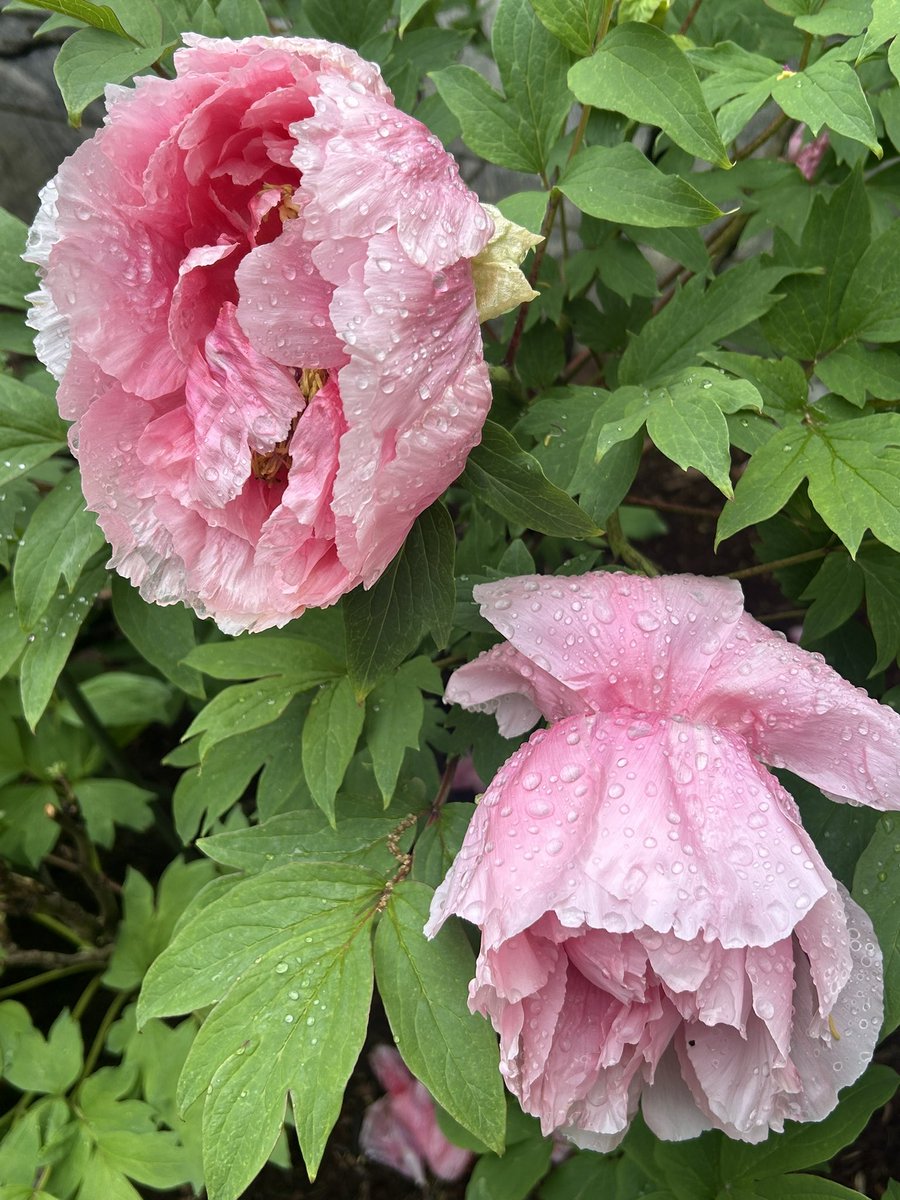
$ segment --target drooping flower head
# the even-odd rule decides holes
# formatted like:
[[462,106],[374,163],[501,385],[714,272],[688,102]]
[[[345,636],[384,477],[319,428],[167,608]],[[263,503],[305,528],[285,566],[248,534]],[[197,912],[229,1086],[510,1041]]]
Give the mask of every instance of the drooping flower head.
[[900,716],[848,684],[817,655],[798,649],[745,614],[738,584],[683,575],[651,580],[618,573],[597,573],[571,579],[531,576],[482,585],[474,590],[484,614],[505,640],[453,674],[446,699],[495,714],[506,735],[524,732],[544,715],[551,727],[537,731],[501,768],[476,810],[460,853],[434,898],[429,934],[453,912],[482,927],[482,944],[469,1004],[490,1017],[501,1038],[502,1071],[525,1110],[540,1116],[545,1132],[559,1127],[580,1144],[606,1150],[620,1141],[640,1101],[647,1124],[662,1138],[682,1139],[711,1127],[756,1142],[788,1120],[820,1120],[870,1061],[882,1020],[881,956],[868,917],[835,882],[802,826],[795,802],[762,763],[791,769],[838,799],[883,808],[900,808]]
[[456,477],[479,434],[490,403],[471,264],[493,235],[493,219],[461,181],[454,161],[423,125],[398,110],[376,67],[343,47],[315,40],[255,37],[238,42],[189,35],[175,57],[177,78],[140,77],[133,88],[108,88],[106,125],[70,157],[45,189],[26,253],[43,277],[30,316],[39,355],[60,382],[59,411],[74,422],[70,442],[81,463],[84,492],[114,550],[112,564],[154,602],[184,601],[231,633],[282,624],[310,606],[328,605],[359,582],[370,586],[395,554],[416,517]]
[[473,1159],[472,1153],[451,1143],[438,1126],[433,1100],[426,1088],[410,1074],[397,1050],[388,1045],[377,1045],[370,1054],[369,1061],[373,1071],[387,1093],[367,1108],[360,1132],[360,1148],[369,1158],[391,1167],[423,1187],[426,1182],[426,1168],[441,1180],[450,1181],[458,1179],[468,1171]]

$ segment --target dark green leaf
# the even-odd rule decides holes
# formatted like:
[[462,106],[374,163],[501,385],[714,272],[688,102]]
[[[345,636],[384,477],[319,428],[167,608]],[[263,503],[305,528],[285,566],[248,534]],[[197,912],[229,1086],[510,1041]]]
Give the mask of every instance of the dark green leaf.
[[121,779],[88,779],[73,783],[72,788],[85,822],[88,835],[92,841],[108,849],[113,846],[115,824],[141,832],[153,825],[154,817],[150,804],[154,797],[152,793]]
[[322,686],[314,698],[303,726],[302,739],[302,757],[304,773],[312,796],[330,821],[334,822],[334,801],[352,757],[365,720],[365,704],[357,701],[349,680],[344,678]]
[[295,637],[274,635],[246,635],[238,639],[207,644],[192,648],[185,657],[186,664],[216,679],[233,680],[248,680],[279,676],[292,685],[296,691],[306,690],[343,674],[341,664],[318,645]]
[[112,598],[113,610],[118,626],[139,653],[178,687],[192,696],[203,698],[204,692],[202,677],[198,671],[184,664],[184,660],[196,644],[195,622],[190,612],[180,604],[165,607],[143,601],[136,589],[118,575],[112,577]]
[[66,446],[66,426],[59,418],[54,397],[30,387],[7,375],[0,374],[0,485],[17,478]]
[[871,841],[859,860],[854,878],[853,897],[864,908],[871,918],[884,960],[885,998],[885,1015],[882,1034],[886,1035],[900,1024],[900,885],[900,843],[898,839],[897,818],[892,814],[882,815]]
[[480,1157],[469,1181],[465,1195],[466,1200],[525,1200],[529,1197],[550,1168],[550,1158],[553,1147],[549,1139],[533,1138],[515,1143],[500,1157],[495,1154],[487,1154]]
[[552,34],[578,56],[583,57],[592,54],[598,32],[603,0],[530,0],[541,21]]
[[369,696],[366,705],[366,744],[371,755],[376,780],[386,806],[391,802],[407,748],[416,749],[419,743],[419,734],[424,716],[424,705],[420,688],[400,672],[397,677],[383,681]]
[[24,252],[27,233],[27,227],[22,221],[4,209],[0,208],[0,305],[21,309],[27,308],[26,293],[36,290],[37,282],[34,267],[22,261],[20,256]]
[[802,71],[777,80],[772,87],[772,96],[788,116],[807,124],[815,136],[826,126],[835,132],[862,143],[880,158],[882,153],[877,137],[873,116],[856,73],[850,65],[827,54]]

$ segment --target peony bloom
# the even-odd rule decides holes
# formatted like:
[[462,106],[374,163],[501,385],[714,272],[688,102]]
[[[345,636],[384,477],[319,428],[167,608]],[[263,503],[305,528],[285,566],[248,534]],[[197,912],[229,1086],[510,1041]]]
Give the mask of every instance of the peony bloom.
[[808,181],[812,181],[816,175],[830,143],[830,135],[828,129],[823,129],[821,133],[808,142],[804,142],[805,125],[799,124],[795,129],[790,138],[786,149],[786,158],[797,166],[801,173]]
[[493,219],[460,179],[455,163],[425,126],[398,110],[376,67],[343,47],[315,40],[255,37],[238,42],[189,35],[175,57],[177,78],[142,77],[133,88],[109,87],[106,126],[68,158],[44,190],[25,256],[39,267],[42,282],[30,314],[39,355],[60,382],[59,401],[81,469],[85,496],[114,550],[111,564],[156,603],[184,601],[231,633],[282,625],[308,607],[329,605],[360,582],[370,586],[397,552],[415,519],[458,475],[487,415],[491,395],[481,342],[472,261],[493,237]]
[[549,720],[500,769],[476,811],[460,853],[434,898],[429,935],[453,912],[481,927],[482,944],[469,1004],[489,1016],[500,1036],[503,1075],[525,1110],[540,1117],[545,1132],[560,1128],[580,1145],[606,1150],[620,1141],[640,1101],[647,1124],[663,1139],[684,1139],[711,1127],[752,1143],[791,1120],[819,1120],[836,1105],[838,1089],[856,1079],[870,1060],[882,1020],[881,956],[868,917],[835,882],[804,830],[794,801],[761,763],[788,768],[840,799],[881,808],[900,808],[900,716],[848,684],[818,656],[798,649],[745,614],[738,584],[683,575],[651,580],[620,573],[595,573],[572,579],[532,576],[476,587],[483,615],[508,639],[453,674],[446,699],[495,713],[505,734],[523,733],[542,715]]
[[425,1087],[410,1074],[397,1051],[385,1044],[374,1047],[369,1057],[371,1067],[387,1094],[369,1106],[365,1114],[360,1133],[360,1146],[366,1156],[396,1170],[422,1186],[426,1183],[425,1166],[440,1179],[451,1181],[458,1179],[468,1171],[473,1159],[471,1152],[454,1145],[445,1137],[437,1123],[433,1100]]

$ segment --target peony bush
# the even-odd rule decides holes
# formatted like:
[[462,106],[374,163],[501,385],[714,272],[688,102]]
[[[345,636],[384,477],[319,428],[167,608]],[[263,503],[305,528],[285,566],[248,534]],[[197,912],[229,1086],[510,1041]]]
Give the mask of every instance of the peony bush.
[[54,73],[72,126],[90,126],[26,213],[0,213],[0,890],[0,1200],[429,1195],[472,1200],[890,1198],[900,983],[896,812],[900,807],[900,404],[898,15],[891,0],[365,0],[108,0],[24,0],[2,14],[60,42]]

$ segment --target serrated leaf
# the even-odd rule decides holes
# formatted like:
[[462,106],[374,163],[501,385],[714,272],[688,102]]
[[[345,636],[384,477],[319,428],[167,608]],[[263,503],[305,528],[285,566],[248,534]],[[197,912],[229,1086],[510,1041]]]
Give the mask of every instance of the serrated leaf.
[[482,441],[471,453],[460,481],[476,498],[494,509],[512,523],[556,536],[583,538],[594,536],[600,532],[592,520],[567,494],[549,482],[536,459],[521,448],[512,435],[501,426],[487,420],[483,429]]
[[57,590],[63,574],[70,588],[76,582],[89,558],[106,544],[104,535],[97,525],[95,514],[86,511],[78,471],[72,471],[44,497],[35,510],[27,529],[27,535],[20,542],[13,573],[13,581],[21,624],[26,631],[32,629]]
[[729,472],[731,464],[729,431],[722,411],[712,400],[700,393],[687,397],[674,388],[657,389],[665,394],[650,409],[647,418],[647,431],[652,440],[665,455],[685,470],[692,466],[698,469],[728,498],[733,495]]
[[557,186],[582,212],[612,222],[654,227],[701,226],[722,215],[721,210],[679,176],[662,173],[632,142],[612,147],[593,146],[582,149],[567,167]]
[[900,400],[900,354],[884,348],[869,349],[857,341],[851,341],[817,362],[815,372],[819,379],[831,390],[859,407],[863,407],[870,394],[877,399],[888,401]]
[[151,66],[166,53],[167,47],[161,43],[147,46],[124,40],[119,34],[96,28],[78,30],[64,41],[54,62],[54,74],[67,110],[70,124],[79,128],[84,109],[94,100],[103,95],[107,83],[119,84]]
[[794,21],[796,27],[817,36],[827,37],[837,35],[856,35],[862,33],[872,19],[873,13],[872,4],[865,0],[826,0],[819,10],[808,14],[798,15]]
[[865,144],[879,159],[883,154],[878,140],[872,113],[856,72],[848,63],[839,60],[828,54],[802,71],[777,80],[772,87],[772,96],[786,115],[808,125],[815,137],[825,125],[835,132]]
[[900,232],[896,225],[891,225],[883,234],[866,247],[858,261],[847,285],[842,301],[838,332],[844,341],[853,336],[869,342],[891,342],[900,340],[900,267],[897,260],[900,253]]
[[842,1090],[837,1108],[822,1120],[814,1123],[786,1122],[783,1134],[770,1134],[765,1141],[753,1146],[723,1138],[721,1145],[721,1168],[723,1182],[741,1182],[765,1179],[825,1162],[857,1138],[873,1112],[884,1105],[897,1090],[898,1078],[897,1073],[885,1066],[873,1064],[858,1081]]
[[313,798],[332,823],[334,819],[334,801],[355,750],[365,717],[365,705],[358,701],[348,678],[344,678],[322,686],[312,701],[302,732],[302,757],[304,774]]
[[7,375],[0,374],[0,486],[19,477],[66,446],[66,424],[59,418],[54,397],[30,387]]
[[673,141],[691,154],[726,168],[731,165],[714,120],[704,100],[698,79],[687,57],[669,36],[653,26],[635,22],[627,22],[610,31],[592,58],[577,62],[569,72],[569,86],[581,103],[618,112],[640,123],[659,126]]
[[65,664],[81,626],[90,612],[93,601],[108,579],[104,568],[96,568],[81,577],[70,595],[55,596],[39,620],[35,633],[31,635],[20,663],[20,689],[24,716],[31,728],[35,727],[48,704],[58,677]]
[[599,29],[603,0],[531,0],[532,6],[545,27],[576,55],[585,56],[592,54]]
[[150,805],[154,798],[153,793],[120,779],[86,779],[73,783],[72,788],[85,822],[88,835],[93,842],[108,849],[112,847],[114,839],[114,826],[119,825],[139,832],[148,829],[154,823],[154,814]]
[[335,4],[330,0],[305,0],[303,13],[320,37],[357,49],[380,32],[391,13],[391,0],[359,0],[353,5]]
[[870,915],[884,960],[885,1002],[885,1013],[882,1037],[900,1025],[900,844],[898,840],[897,819],[892,813],[881,816],[871,841],[859,860],[854,877],[852,896]]
[[120,576],[114,575],[112,579],[112,596],[113,612],[118,626],[139,653],[180,689],[195,697],[203,698],[205,694],[202,677],[198,671],[184,664],[184,660],[196,644],[195,622],[191,613],[182,605],[162,606],[145,602],[134,587]]
[[345,1084],[365,1036],[372,976],[369,926],[384,880],[355,866],[293,863],[241,881],[183,925],[148,974],[139,1004],[138,1018],[187,1011],[204,1004],[216,1004],[193,1044],[179,1084],[180,1103],[186,1107],[211,1087],[204,1109],[204,1151],[208,1186],[214,1200],[235,1200],[264,1163],[283,1125],[285,1096],[291,1091],[299,1139],[311,1177],[315,1174],[327,1136],[338,1114]]
[[452,519],[444,506],[437,502],[420,515],[410,532],[401,551],[373,587],[367,590],[357,588],[342,600],[347,647],[347,671],[358,697],[363,698],[383,679],[388,677],[429,631],[439,648],[447,644],[453,619],[455,535]]
[[836,629],[851,617],[860,606],[864,592],[864,579],[860,566],[845,554],[835,553],[826,558],[812,581],[803,593],[801,599],[814,601],[803,618],[804,640],[815,641]]
[[451,1116],[488,1146],[500,1153],[504,1150],[506,1113],[496,1041],[488,1023],[467,1011],[467,985],[474,972],[474,957],[460,925],[450,924],[430,943],[423,934],[433,893],[429,887],[413,881],[403,881],[396,888],[376,930],[375,953],[377,983],[398,1049],[412,1072]]
[[28,304],[24,296],[36,288],[37,282],[34,267],[22,261],[20,256],[24,250],[28,230],[26,225],[18,218],[0,207],[0,305],[18,309],[25,309]]

